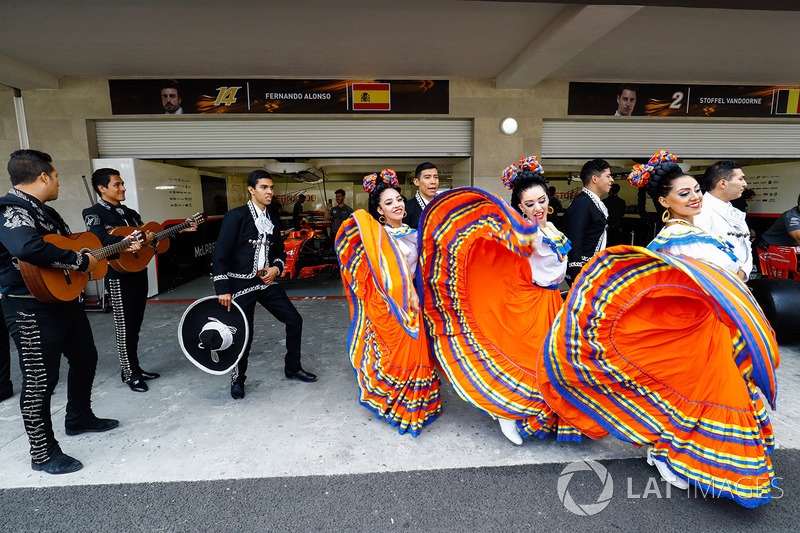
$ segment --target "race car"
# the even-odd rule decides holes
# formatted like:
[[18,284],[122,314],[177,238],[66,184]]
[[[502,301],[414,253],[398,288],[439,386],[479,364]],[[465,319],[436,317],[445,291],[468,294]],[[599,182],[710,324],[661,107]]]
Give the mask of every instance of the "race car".
[[304,224],[300,230],[284,232],[284,245],[287,256],[285,268],[278,281],[291,281],[327,279],[333,279],[339,275],[338,261],[331,241],[322,231],[311,229]]

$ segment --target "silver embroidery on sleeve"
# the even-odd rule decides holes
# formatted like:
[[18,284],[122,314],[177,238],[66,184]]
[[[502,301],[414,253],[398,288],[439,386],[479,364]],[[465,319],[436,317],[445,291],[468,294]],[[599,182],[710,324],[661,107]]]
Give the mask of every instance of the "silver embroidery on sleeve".
[[101,221],[98,215],[92,214],[90,214],[85,217],[84,221],[87,228],[101,225]]
[[23,226],[28,227],[35,228],[35,223],[32,216],[30,214],[26,209],[12,206],[7,206],[3,214],[4,219],[4,226],[12,229],[16,229]]

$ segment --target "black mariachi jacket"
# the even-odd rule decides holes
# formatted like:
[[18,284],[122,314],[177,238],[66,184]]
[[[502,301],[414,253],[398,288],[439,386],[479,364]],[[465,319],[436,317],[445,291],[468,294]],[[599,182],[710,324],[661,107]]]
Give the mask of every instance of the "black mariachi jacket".
[[[140,216],[136,211],[121,204],[116,206],[101,199],[90,208],[84,209],[82,213],[87,230],[96,235],[104,247],[124,240],[126,236],[109,235],[108,231],[121,226],[138,227],[143,224]],[[130,274],[117,272],[113,268],[109,268],[107,277],[113,279]],[[108,259],[117,259],[120,254],[114,254]],[[131,274],[142,275],[137,272]]]
[[70,235],[71,231],[58,213],[34,197],[12,187],[8,194],[0,198],[0,291],[4,294],[24,295],[29,293],[18,267],[18,259],[37,266],[84,271],[89,267],[88,255],[60,248],[43,240],[42,236],[48,234]]
[[607,226],[606,218],[602,212],[585,192],[581,193],[575,197],[566,210],[563,218],[564,233],[570,241],[572,246],[568,254],[567,278],[572,281],[580,270],[595,254]]
[[212,256],[212,271],[216,295],[232,294],[233,298],[257,290],[265,289],[268,285],[264,284],[257,274],[260,265],[256,264],[258,257],[258,250],[262,242],[265,247],[266,265],[260,268],[277,267],[281,276],[285,267],[286,255],[279,223],[267,208],[266,214],[273,223],[273,231],[267,235],[260,235],[255,225],[255,216],[259,213],[249,200],[246,205],[228,211],[224,216]]
[[415,196],[405,202],[406,215],[401,222],[410,225],[408,226],[417,230],[422,211],[425,210],[418,192]]

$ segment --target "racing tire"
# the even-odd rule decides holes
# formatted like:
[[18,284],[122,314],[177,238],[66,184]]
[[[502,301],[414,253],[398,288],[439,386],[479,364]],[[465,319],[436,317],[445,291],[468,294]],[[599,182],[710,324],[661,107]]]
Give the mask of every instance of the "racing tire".
[[754,297],[763,310],[764,314],[775,332],[778,343],[793,343],[800,339],[800,294],[800,281],[788,279],[760,278],[749,282],[749,286]]

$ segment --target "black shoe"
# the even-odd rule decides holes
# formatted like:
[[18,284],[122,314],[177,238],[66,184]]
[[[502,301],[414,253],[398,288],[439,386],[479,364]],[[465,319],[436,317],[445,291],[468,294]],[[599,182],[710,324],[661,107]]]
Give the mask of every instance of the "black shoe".
[[131,390],[137,392],[147,392],[149,389],[147,383],[140,376],[134,375],[127,381],[124,383],[128,384]]
[[91,417],[87,417],[84,421],[77,423],[65,423],[66,435],[73,436],[88,432],[104,432],[110,430],[119,426],[119,421],[114,419],[101,419],[92,414]]
[[160,374],[153,372],[148,372],[140,369],[138,373],[144,380],[150,380],[155,379],[160,377]]
[[74,472],[80,470],[83,466],[80,461],[61,452],[44,463],[38,464],[31,461],[31,466],[34,471],[43,471],[52,474],[62,474]]
[[244,384],[240,383],[231,383],[231,395],[234,400],[239,400],[244,398],[245,396]]
[[297,379],[304,382],[313,382],[317,381],[317,376],[311,373],[307,372],[301,368],[297,369],[299,370],[293,371],[285,369],[285,376],[290,379]]

